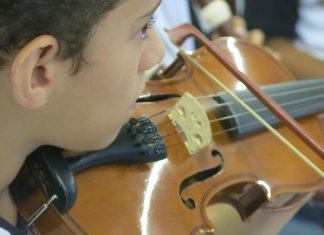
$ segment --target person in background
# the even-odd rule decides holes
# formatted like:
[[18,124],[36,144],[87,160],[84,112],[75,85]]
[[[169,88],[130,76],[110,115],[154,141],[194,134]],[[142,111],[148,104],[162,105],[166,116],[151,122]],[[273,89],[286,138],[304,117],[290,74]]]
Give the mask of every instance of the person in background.
[[273,0],[269,1],[265,0],[237,0],[243,6],[240,11],[242,15],[246,20],[248,29],[257,28],[261,29],[265,33],[266,39],[265,44],[276,51],[280,53],[282,61],[295,77],[299,79],[319,77],[324,77],[324,25],[322,21],[324,17],[324,0]]
[[[189,23],[193,25],[207,36],[211,40],[216,37],[220,36],[217,32],[217,28],[223,24],[227,23],[231,25],[232,32],[230,36],[240,37],[258,45],[263,45],[264,40],[264,36],[262,31],[258,29],[253,29],[247,30],[246,23],[244,19],[241,16],[232,14],[232,10],[229,4],[224,0],[207,1],[210,3],[205,6],[200,5],[198,0],[179,0],[175,1],[165,0],[162,3],[160,8],[156,11],[155,16],[157,20],[154,24],[154,27],[161,36],[165,45],[166,50],[164,58],[160,64],[165,67],[171,64],[177,56],[178,50],[170,41],[164,30],[167,29],[171,29],[185,23]],[[189,51],[192,51],[200,47],[200,44],[190,37],[184,43],[181,47]],[[276,57],[275,53],[271,52]]]
[[[155,12],[154,17],[157,19],[153,26],[157,31],[160,35],[164,43],[165,47],[165,54],[163,59],[161,63],[165,66],[168,66],[175,59],[178,52],[177,48],[170,42],[168,36],[164,30],[165,29],[171,29],[185,23],[191,23],[190,7],[187,0],[181,0],[173,1],[167,0],[162,2],[160,8]],[[184,48],[188,50],[195,50],[194,40],[188,38],[182,46]]]

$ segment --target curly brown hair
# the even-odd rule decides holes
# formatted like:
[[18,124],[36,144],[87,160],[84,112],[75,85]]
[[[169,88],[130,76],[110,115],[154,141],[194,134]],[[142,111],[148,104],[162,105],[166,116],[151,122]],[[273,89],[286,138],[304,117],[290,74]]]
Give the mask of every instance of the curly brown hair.
[[89,41],[90,33],[93,28],[100,20],[104,16],[112,9],[123,0],[0,0],[0,68],[8,64],[8,56],[23,46],[34,38],[40,35],[51,35],[56,38],[59,44],[59,50],[57,54],[58,58],[63,60],[71,58],[73,62],[73,73],[77,72],[85,60],[83,54],[84,49]]

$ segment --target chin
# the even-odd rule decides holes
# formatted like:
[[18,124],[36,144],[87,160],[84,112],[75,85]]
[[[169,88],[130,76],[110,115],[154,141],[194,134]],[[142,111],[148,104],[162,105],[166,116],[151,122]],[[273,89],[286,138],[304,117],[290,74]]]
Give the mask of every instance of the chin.
[[114,131],[116,132],[112,134],[110,133],[109,137],[106,138],[101,141],[97,141],[97,142],[93,144],[95,145],[92,150],[94,151],[96,150],[100,150],[105,148],[109,146],[116,138],[120,131],[121,127],[116,131]]
[[88,147],[87,151],[94,151],[103,149],[109,146],[116,138],[120,132],[121,128],[127,123],[129,119],[132,115],[129,115],[129,116],[124,119],[126,120],[122,120],[121,123],[116,123],[116,124],[112,129],[111,125],[107,130],[104,131],[104,130],[99,131],[101,132],[100,135],[97,136],[97,138],[93,138],[85,145]]
[[[83,139],[80,142],[67,144],[54,144],[52,143],[48,145],[51,145],[58,146],[63,149],[74,152],[84,152],[101,150],[109,146],[116,138],[120,131],[120,128],[118,129],[112,133],[112,131],[109,132],[109,136],[105,135],[97,136],[97,138]],[[107,134],[107,133],[108,132],[104,133]]]

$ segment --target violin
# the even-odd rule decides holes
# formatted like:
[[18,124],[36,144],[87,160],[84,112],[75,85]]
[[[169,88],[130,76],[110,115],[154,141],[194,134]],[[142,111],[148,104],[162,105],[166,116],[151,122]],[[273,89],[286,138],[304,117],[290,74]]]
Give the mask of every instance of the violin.
[[[75,201],[71,200],[69,211],[63,216],[53,204],[46,204],[46,211],[31,224],[30,229],[35,234],[209,234],[217,234],[219,225],[209,217],[207,209],[218,203],[230,204],[239,214],[243,221],[253,220],[256,215],[262,213],[275,217],[280,212],[298,208],[305,202],[305,195],[324,186],[323,173],[324,167],[322,146],[316,143],[324,143],[324,131],[323,116],[316,115],[324,110],[323,79],[296,82],[287,70],[259,47],[231,37],[223,37],[213,41],[211,47],[215,48],[232,64],[264,90],[295,118],[299,118],[300,125],[310,133],[313,138],[308,139],[308,134],[299,134],[299,127],[292,131],[281,123],[280,118],[268,111],[253,93],[247,91],[245,85],[217,58],[204,47],[193,52],[190,57],[183,51],[172,65],[159,75],[160,79],[147,82],[145,95],[139,99],[140,104],[134,117],[147,116],[158,130],[158,145],[162,151],[156,162],[140,163],[105,163],[97,159],[98,166],[87,168],[91,163],[81,164],[81,167],[73,167],[73,161],[68,164],[68,182],[77,185],[77,190],[71,190],[70,194],[77,194]],[[247,103],[268,122],[276,126],[276,130],[307,156],[308,164],[269,132],[244,110],[200,68],[202,67],[220,80],[236,95]],[[23,218],[30,218],[41,202],[51,199],[48,190],[49,182],[43,179],[41,185],[16,203]],[[205,137],[204,133],[189,135],[187,130],[196,127],[205,128],[203,121],[207,116],[211,132]],[[196,113],[189,108],[198,101],[205,112],[205,116],[200,112]],[[182,34],[187,28],[183,26],[176,30],[181,30],[180,36],[173,36],[178,42],[184,38]],[[177,126],[189,110],[190,120]],[[203,142],[211,136],[210,144]],[[54,149],[54,155],[61,153]],[[140,121],[136,121],[134,125],[138,126]],[[200,110],[197,105],[193,110]],[[53,161],[57,156],[50,156]],[[62,158],[64,164],[69,162]]]

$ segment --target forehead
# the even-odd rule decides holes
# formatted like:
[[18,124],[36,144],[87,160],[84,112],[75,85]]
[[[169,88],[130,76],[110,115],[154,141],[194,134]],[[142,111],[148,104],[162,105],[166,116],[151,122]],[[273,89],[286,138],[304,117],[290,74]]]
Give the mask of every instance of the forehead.
[[[162,0],[119,0],[116,4],[113,10],[125,10],[131,8],[132,12],[142,12],[145,14],[150,14],[154,12],[158,7],[161,3]],[[122,15],[125,17],[128,15]]]
[[[114,32],[122,30],[130,30],[139,29],[139,27],[143,27],[144,25],[154,12],[157,9],[161,2],[161,0],[122,0],[113,8],[101,22],[102,27],[106,28],[106,32],[110,31]],[[96,26],[99,26],[100,28],[100,24]],[[98,27],[96,27],[97,31]]]
[[102,20],[98,23],[94,29],[90,40],[85,52],[87,55],[93,51],[99,45],[109,47],[112,49],[115,49],[116,45],[123,46],[122,44],[128,45],[132,37],[144,26],[148,19],[158,6],[159,6],[160,0],[121,0]]

